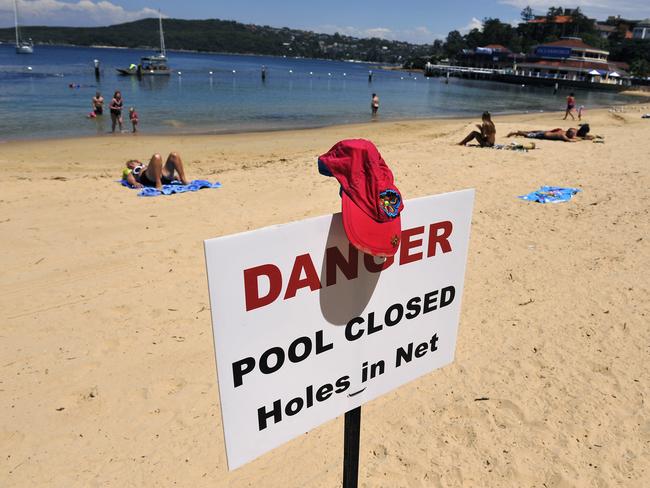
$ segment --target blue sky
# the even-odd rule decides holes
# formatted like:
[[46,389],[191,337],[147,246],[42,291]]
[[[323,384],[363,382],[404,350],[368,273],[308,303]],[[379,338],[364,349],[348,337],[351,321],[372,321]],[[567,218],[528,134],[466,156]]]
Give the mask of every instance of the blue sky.
[[[618,14],[627,18],[650,18],[650,0],[574,0],[570,2],[539,0],[377,0],[370,2],[347,0],[333,0],[314,2],[302,0],[239,0],[235,1],[205,0],[19,0],[21,20],[24,25],[56,25],[87,26],[106,25],[155,16],[158,9],[167,17],[194,19],[217,18],[282,27],[289,27],[329,33],[339,32],[360,37],[373,36],[420,43],[431,42],[437,38],[444,38],[450,30],[457,29],[463,32],[480,25],[480,18],[497,17],[503,21],[516,22],[523,7],[530,5],[537,13],[543,13],[550,5],[579,6],[589,15],[601,19]],[[0,0],[0,26],[13,26],[13,0]]]

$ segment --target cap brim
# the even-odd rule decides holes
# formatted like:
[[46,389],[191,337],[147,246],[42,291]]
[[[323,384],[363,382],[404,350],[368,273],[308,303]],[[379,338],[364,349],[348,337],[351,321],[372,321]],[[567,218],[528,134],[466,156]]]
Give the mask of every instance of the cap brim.
[[355,247],[363,252],[374,256],[387,257],[394,256],[398,248],[401,237],[401,217],[399,216],[386,222],[378,222],[371,218],[365,213],[349,198],[345,192],[342,192],[342,209],[344,229],[349,240]]

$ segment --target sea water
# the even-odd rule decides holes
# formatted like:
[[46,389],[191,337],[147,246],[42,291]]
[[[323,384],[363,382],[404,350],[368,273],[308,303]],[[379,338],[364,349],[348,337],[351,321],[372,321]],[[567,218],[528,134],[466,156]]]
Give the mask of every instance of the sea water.
[[[128,107],[135,106],[140,118],[140,131],[148,133],[215,133],[312,127],[372,121],[370,106],[371,95],[376,92],[380,99],[379,115],[374,120],[390,120],[464,116],[478,117],[485,110],[497,113],[554,111],[563,110],[569,89],[561,89],[555,96],[551,88],[514,85],[452,78],[447,85],[444,78],[426,78],[420,73],[386,69],[367,63],[259,56],[169,52],[168,59],[172,74],[168,76],[138,78],[119,76],[115,68],[126,67],[152,52],[147,50],[50,46],[37,45],[33,55],[17,55],[12,44],[0,45],[0,140],[63,137],[102,134],[110,132],[110,118],[107,107],[115,90],[121,90],[124,101],[125,129],[129,128]],[[571,90],[576,92],[577,104],[592,108],[630,102],[631,98],[611,92]],[[97,90],[105,97],[105,111],[102,117],[90,120],[91,100]],[[101,75],[98,81],[94,76],[94,59],[100,60]],[[266,81],[262,80],[261,69],[266,66]]]

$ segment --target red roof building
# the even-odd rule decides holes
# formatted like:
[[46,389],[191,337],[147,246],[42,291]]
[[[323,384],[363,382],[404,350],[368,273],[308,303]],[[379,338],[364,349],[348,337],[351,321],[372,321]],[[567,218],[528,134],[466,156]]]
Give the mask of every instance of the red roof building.
[[573,23],[573,18],[569,15],[559,15],[550,19],[545,16],[539,16],[526,22],[529,24],[543,24],[547,23],[558,24],[562,24]]
[[528,76],[557,78],[568,80],[591,80],[595,77],[604,79],[608,79],[613,74],[614,82],[627,75],[625,68],[621,64],[608,61],[609,52],[586,44],[579,38],[564,38],[557,41],[535,46],[532,52],[527,56],[525,61],[517,64],[516,71],[524,71]]

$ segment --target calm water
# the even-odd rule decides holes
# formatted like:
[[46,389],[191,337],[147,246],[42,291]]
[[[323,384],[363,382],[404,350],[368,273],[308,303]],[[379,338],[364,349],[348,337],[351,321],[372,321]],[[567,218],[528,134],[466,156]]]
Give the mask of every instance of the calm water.
[[[427,79],[418,74],[382,70],[367,64],[317,60],[171,52],[168,56],[174,75],[167,77],[118,77],[114,68],[126,66],[151,52],[137,50],[36,46],[34,55],[16,55],[13,45],[0,45],[0,140],[88,135],[107,132],[111,127],[108,114],[95,120],[86,119],[95,90],[100,90],[109,103],[114,90],[121,89],[126,107],[135,106],[140,116],[140,130],[149,133],[174,132],[220,132],[305,127],[370,121],[370,96],[375,91],[380,97],[380,120],[477,115],[486,109],[496,113],[563,109],[565,92],[561,92],[555,97],[549,89],[495,83],[453,79],[447,85],[440,79]],[[576,91],[578,103],[590,108],[628,102],[628,97],[614,93]],[[102,76],[99,82],[94,78],[93,59],[101,60]],[[267,67],[267,79],[263,84],[260,74],[262,64]],[[368,82],[368,69],[374,72],[372,84]],[[81,87],[68,88],[71,83]]]

